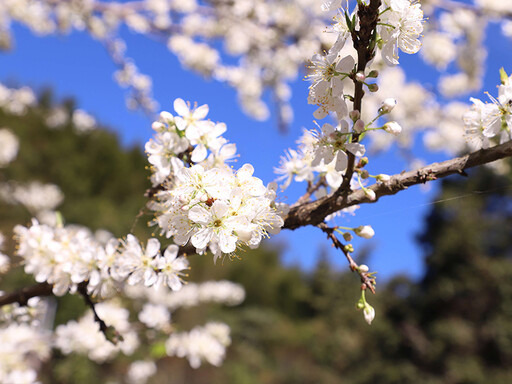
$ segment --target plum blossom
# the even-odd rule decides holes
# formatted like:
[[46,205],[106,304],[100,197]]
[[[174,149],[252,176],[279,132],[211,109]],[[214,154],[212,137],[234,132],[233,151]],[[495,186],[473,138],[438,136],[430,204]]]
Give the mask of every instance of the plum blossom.
[[310,67],[313,72],[307,78],[312,81],[310,88],[308,99],[308,104],[315,104],[320,107],[314,114],[316,118],[321,119],[325,117],[331,110],[337,113],[338,118],[342,118],[348,114],[348,109],[343,98],[343,90],[344,86],[343,81],[350,74],[354,68],[355,62],[353,56],[347,56],[338,61],[338,56],[336,52],[332,52],[324,56],[316,53],[311,60],[312,64]]
[[421,42],[418,39],[423,30],[423,12],[419,3],[413,3],[409,0],[386,0],[383,6],[389,9],[381,14],[380,19],[380,34],[384,43],[382,50],[382,57],[386,64],[392,66],[398,64],[398,48],[406,53],[411,54],[418,52],[421,46]]

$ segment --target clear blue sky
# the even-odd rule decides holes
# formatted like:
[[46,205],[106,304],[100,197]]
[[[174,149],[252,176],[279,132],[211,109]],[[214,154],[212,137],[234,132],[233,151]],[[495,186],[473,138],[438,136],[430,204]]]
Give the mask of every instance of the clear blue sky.
[[[36,37],[24,28],[14,25],[16,42],[14,51],[0,54],[0,81],[12,85],[27,85],[37,90],[51,86],[58,99],[73,97],[79,107],[94,115],[98,121],[116,131],[126,145],[142,145],[151,136],[150,121],[142,114],[128,111],[125,106],[125,92],[112,80],[115,68],[103,47],[84,33],[75,33],[66,36]],[[238,145],[239,167],[246,162],[252,163],[256,170],[255,174],[267,183],[275,178],[273,171],[285,149],[293,146],[303,127],[312,128],[313,108],[306,103],[307,84],[299,79],[294,86],[295,119],[289,133],[285,135],[279,134],[274,120],[259,122],[250,119],[240,111],[234,91],[226,85],[213,81],[207,81],[191,72],[183,71],[176,58],[161,44],[144,37],[126,33],[125,37],[128,43],[127,55],[134,58],[141,72],[152,76],[154,84],[154,95],[162,108],[172,112],[172,101],[178,97],[210,106],[211,120],[227,122],[228,130],[225,136]],[[353,242],[356,248],[368,245],[374,247],[369,262],[371,269],[379,272],[378,277],[386,279],[395,274],[405,272],[416,278],[422,271],[422,255],[413,238],[420,231],[436,186],[428,193],[422,192],[419,187],[413,187],[397,196],[384,198],[376,204],[363,206],[355,217],[347,217],[346,226],[372,225],[376,232],[374,239]],[[304,228],[293,232],[285,231],[271,241],[286,245],[285,263],[297,264],[306,269],[313,267],[321,248],[330,249],[330,245],[318,229]],[[489,36],[490,48],[484,89],[494,92],[498,79],[497,70],[511,60],[510,42],[497,34],[498,26],[492,26]],[[409,78],[434,84],[433,71],[421,63],[418,57],[400,56]],[[382,172],[393,173],[406,169],[406,164],[389,154],[378,159]],[[305,184],[298,184],[299,188],[281,194],[280,200],[291,203],[304,191]],[[330,250],[330,259],[345,269],[346,263],[341,254]],[[442,156],[429,156],[429,160],[443,160]]]

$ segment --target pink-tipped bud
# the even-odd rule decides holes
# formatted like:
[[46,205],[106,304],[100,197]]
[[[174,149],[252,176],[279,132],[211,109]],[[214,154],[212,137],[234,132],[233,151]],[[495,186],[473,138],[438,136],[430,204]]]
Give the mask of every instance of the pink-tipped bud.
[[365,129],[365,125],[364,122],[360,119],[354,123],[353,131],[354,130],[357,134],[361,134]]
[[366,78],[364,74],[361,72],[357,72],[359,73],[356,73],[355,77],[356,81],[360,82],[364,82]]
[[374,191],[370,189],[365,189],[364,192],[367,197],[371,200],[373,201],[376,200],[376,195]]
[[353,121],[355,122],[356,121],[360,118],[360,114],[359,110],[354,110],[349,113],[349,118]]

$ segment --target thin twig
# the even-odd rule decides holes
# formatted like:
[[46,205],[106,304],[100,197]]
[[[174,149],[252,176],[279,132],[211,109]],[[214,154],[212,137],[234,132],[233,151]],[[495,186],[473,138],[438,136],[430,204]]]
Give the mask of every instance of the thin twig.
[[111,326],[107,326],[105,322],[100,318],[95,308],[95,304],[90,297],[87,291],[87,282],[83,282],[78,285],[77,291],[81,294],[84,299],[85,303],[89,306],[93,313],[95,322],[97,322],[99,326],[100,330],[104,335],[106,339],[116,345],[122,338],[116,330]]
[[334,233],[335,229],[327,226],[324,222],[317,225],[327,236],[332,242],[335,248],[341,250],[349,262],[349,266],[352,272],[356,272],[359,274],[363,288],[364,289],[369,289],[373,293],[375,293],[375,278],[371,276],[368,272],[362,271],[359,267],[359,265],[355,262],[344,244],[338,239]]

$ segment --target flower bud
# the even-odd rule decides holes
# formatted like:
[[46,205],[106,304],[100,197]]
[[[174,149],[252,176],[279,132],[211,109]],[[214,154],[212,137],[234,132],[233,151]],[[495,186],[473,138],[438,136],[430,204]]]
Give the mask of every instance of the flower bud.
[[359,165],[357,166],[362,167],[366,166],[369,162],[369,161],[368,157],[365,156],[360,159],[359,164]]
[[400,134],[402,130],[402,128],[397,122],[393,121],[391,122],[386,122],[388,123],[384,124],[383,129],[387,132],[396,136]]
[[359,265],[358,269],[360,272],[367,273],[369,271],[369,267],[367,265],[363,264],[362,264],[360,265]]
[[508,85],[509,83],[509,77],[503,67],[499,69],[501,84],[504,85]]
[[360,175],[361,179],[368,179],[369,177],[370,176],[368,171],[366,170],[362,170],[364,171],[361,171]]
[[367,78],[377,78],[379,74],[380,73],[376,70],[371,70],[367,76]]
[[160,111],[160,119],[165,122],[172,122],[173,120],[173,115],[170,113],[166,111],[162,111],[161,113]]
[[354,110],[349,113],[349,118],[354,122],[358,120],[360,116],[360,111],[358,110]]
[[353,238],[353,236],[349,233],[347,232],[343,234],[343,236],[344,240],[348,242],[352,240]]
[[375,311],[373,307],[367,303],[366,304],[363,310],[364,317],[366,322],[370,325],[373,320],[375,317]]
[[379,86],[375,83],[371,84],[369,84],[368,87],[369,91],[372,92],[377,92],[379,90]]
[[366,226],[361,226],[354,229],[354,233],[357,235],[366,239],[368,239],[372,238],[375,234],[375,233],[372,227],[368,225],[364,225]]
[[344,248],[345,252],[349,252],[350,253],[354,252],[354,249],[352,244],[348,244],[344,246]]
[[361,72],[357,72],[359,73],[356,73],[355,77],[356,81],[360,82],[364,82],[365,80],[365,75]]
[[363,121],[360,119],[354,123],[353,129],[357,134],[361,134],[365,129],[365,125]]
[[374,191],[370,189],[364,189],[364,192],[367,197],[371,200],[376,200],[376,195]]
[[376,176],[376,180],[381,182],[385,182],[389,181],[391,177],[389,175],[385,174],[380,174]]
[[391,112],[396,105],[397,103],[396,99],[392,98],[386,98],[382,103],[380,110],[379,108],[379,113],[382,114],[386,114]]
[[165,125],[160,122],[156,121],[152,123],[152,129],[158,132],[159,132],[165,129]]

